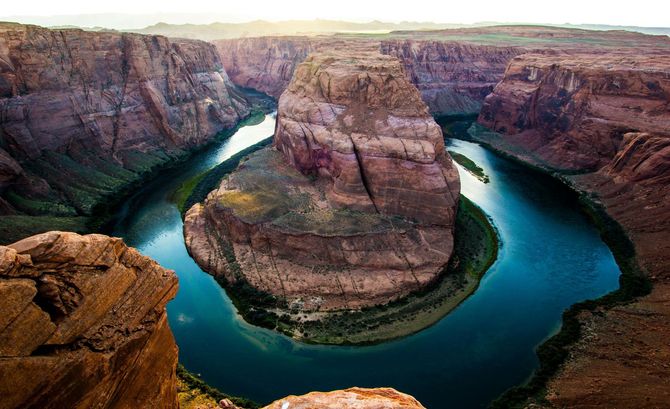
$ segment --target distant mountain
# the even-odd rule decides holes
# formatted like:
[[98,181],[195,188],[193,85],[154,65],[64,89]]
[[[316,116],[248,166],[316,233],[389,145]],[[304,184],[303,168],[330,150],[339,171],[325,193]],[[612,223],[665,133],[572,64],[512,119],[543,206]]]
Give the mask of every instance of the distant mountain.
[[365,23],[318,19],[316,20],[292,20],[277,22],[271,22],[259,20],[243,23],[182,24],[174,24],[160,23],[137,30],[126,30],[138,33],[147,34],[157,34],[172,37],[192,38],[206,40],[275,35],[320,34],[325,34],[353,32],[381,33],[400,30],[433,30],[451,28],[460,28],[470,26],[461,24],[443,24],[428,22],[408,22],[392,23],[377,21]]

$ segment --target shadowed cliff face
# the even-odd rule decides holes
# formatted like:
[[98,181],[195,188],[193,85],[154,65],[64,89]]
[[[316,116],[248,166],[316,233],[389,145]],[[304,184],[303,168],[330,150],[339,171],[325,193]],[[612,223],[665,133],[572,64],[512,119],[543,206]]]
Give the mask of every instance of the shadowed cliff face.
[[167,322],[165,305],[177,292],[177,279],[175,274],[123,244],[120,239],[99,235],[82,236],[72,233],[50,232],[28,238],[6,247],[0,245],[0,384],[0,408],[160,408],[177,408],[176,379],[177,348]]
[[211,193],[203,205],[197,204],[186,214],[185,225],[186,242],[192,255],[205,270],[232,283],[245,282],[284,301],[298,310],[313,311],[353,309],[386,303],[428,285],[438,278],[452,253],[454,220],[460,189],[458,172],[444,148],[442,133],[397,59],[374,52],[346,52],[315,53],[298,66],[288,89],[280,97],[274,147],[255,153]]
[[424,40],[393,39],[380,41],[360,39],[316,38],[306,37],[260,37],[252,38],[214,41],[227,71],[235,84],[260,90],[278,98],[288,85],[297,66],[310,52],[347,49],[358,51],[362,50],[377,51],[397,58],[401,61],[410,80],[420,91],[431,112],[441,114],[472,114],[478,112],[485,97],[500,79],[509,60],[525,50],[518,47],[499,47]]
[[410,79],[418,88],[424,100],[432,112],[440,114],[474,114],[479,112],[484,99],[501,79],[508,62],[515,56],[526,51],[521,47],[506,47],[486,46],[463,43],[434,41],[408,40],[388,40],[381,42],[380,49],[382,53],[396,57],[401,60]]
[[503,80],[486,100],[478,121],[501,133],[486,137],[485,142],[536,165],[579,173],[566,177],[578,188],[590,193],[626,231],[634,243],[637,259],[654,284],[651,294],[628,304],[595,314],[585,312],[580,315],[583,337],[572,347],[570,358],[549,385],[548,399],[559,407],[665,407],[670,401],[667,391],[670,371],[667,365],[670,309],[670,136],[670,59],[665,52],[644,49],[616,52],[602,55],[564,54],[553,56],[526,55],[515,58],[507,69]]
[[90,213],[101,196],[115,192],[150,169],[209,141],[219,131],[232,127],[250,111],[247,104],[228,79],[214,47],[204,42],[183,40],[169,40],[165,37],[75,30],[52,30],[3,22],[0,26],[0,195],[0,212],[70,216]]

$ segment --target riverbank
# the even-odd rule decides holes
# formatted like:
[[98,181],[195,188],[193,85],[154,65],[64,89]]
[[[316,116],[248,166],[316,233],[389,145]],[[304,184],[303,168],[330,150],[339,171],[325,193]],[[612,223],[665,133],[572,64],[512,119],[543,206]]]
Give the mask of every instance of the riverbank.
[[468,157],[455,151],[449,150],[449,153],[453,160],[463,167],[467,171],[479,180],[484,183],[489,183],[489,177],[485,174],[484,170]]
[[245,398],[237,397],[228,395],[209,385],[197,376],[189,371],[182,365],[178,364],[176,371],[177,377],[177,384],[179,405],[180,409],[191,409],[214,408],[219,407],[219,402],[223,400],[228,400],[238,407],[245,409],[256,409],[260,407],[257,403]]
[[599,231],[602,239],[609,247],[621,271],[619,280],[620,288],[596,299],[584,301],[573,305],[564,312],[562,318],[562,326],[558,332],[538,346],[536,351],[540,365],[526,384],[509,389],[492,403],[490,408],[522,408],[532,403],[546,404],[547,387],[567,361],[574,345],[584,338],[583,314],[598,311],[598,315],[616,306],[628,304],[651,292],[651,283],[638,263],[634,245],[625,229],[607,213],[603,205],[590,193],[582,189],[569,178],[575,173],[564,173],[559,170],[544,166],[530,154],[506,145],[496,134],[475,123],[468,130],[466,135],[460,134],[461,139],[478,143],[499,155],[519,164],[532,171],[551,177],[564,185],[577,196],[582,212],[586,214]]
[[433,325],[459,305],[478,288],[481,279],[497,257],[499,245],[498,235],[491,221],[479,207],[465,197],[461,196],[456,221],[454,252],[451,260],[438,280],[429,287],[386,305],[355,311],[326,314],[298,314],[280,317],[275,328],[303,342],[322,344],[349,345],[374,344],[411,335]]

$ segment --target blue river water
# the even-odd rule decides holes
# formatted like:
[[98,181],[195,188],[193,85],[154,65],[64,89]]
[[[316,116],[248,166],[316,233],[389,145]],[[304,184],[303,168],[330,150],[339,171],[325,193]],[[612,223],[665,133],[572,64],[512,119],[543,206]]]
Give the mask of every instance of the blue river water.
[[183,243],[181,215],[169,198],[183,181],[223,161],[242,149],[273,135],[275,116],[269,114],[261,124],[244,127],[229,139],[203,152],[177,168],[167,171],[128,200],[120,212],[114,234],[178,274],[181,285],[177,296],[168,306],[169,321],[180,350],[180,362],[207,382],[229,394],[247,397],[264,404],[287,395],[357,386],[389,386],[413,395],[428,408],[481,408],[508,388],[526,380],[538,366],[534,348],[559,329],[562,311],[574,303],[599,296],[618,288],[619,270],[610,251],[564,188],[542,175],[538,175],[475,144],[458,140],[448,140],[448,147],[474,160],[490,176],[490,183],[484,184],[460,168],[463,194],[479,205],[491,218],[499,231],[502,244],[498,259],[482,280],[479,289],[457,308],[432,327],[406,338],[373,346],[351,347],[305,345],[274,332],[249,325],[241,319],[224,290],[190,258]]

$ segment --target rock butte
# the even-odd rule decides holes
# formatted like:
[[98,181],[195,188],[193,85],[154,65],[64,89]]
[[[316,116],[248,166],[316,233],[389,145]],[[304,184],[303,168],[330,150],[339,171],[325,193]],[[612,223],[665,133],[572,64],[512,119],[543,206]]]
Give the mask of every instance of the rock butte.
[[177,279],[175,274],[123,244],[121,239],[98,235],[81,236],[73,233],[50,232],[24,239],[9,246],[0,246],[0,397],[0,408],[124,408],[177,407],[176,376],[177,348],[167,322],[165,304],[177,294]]
[[[196,205],[186,215],[185,228],[186,243],[196,261],[207,271],[232,283],[243,280],[258,289],[286,300],[291,307],[306,310],[327,310],[348,309],[380,304],[399,298],[434,281],[448,262],[453,248],[453,225],[460,187],[457,170],[445,150],[441,130],[431,117],[416,88],[410,83],[397,59],[376,53],[331,53],[313,54],[297,68],[290,86],[280,97],[274,147],[254,154],[212,192],[203,205]],[[231,263],[230,251],[235,255],[236,263]]]
[[579,174],[565,177],[576,187],[591,194],[626,231],[634,243],[638,261],[654,283],[651,294],[625,306],[619,306],[600,314],[583,313],[580,317],[584,335],[571,350],[571,356],[557,377],[549,383],[548,399],[558,407],[639,407],[642,401],[647,407],[666,407],[670,401],[669,387],[670,369],[666,363],[670,357],[667,340],[670,335],[670,183],[670,111],[668,105],[670,90],[670,59],[667,55],[643,51],[612,52],[607,55],[566,54],[558,56],[523,55],[513,59],[502,80],[486,100],[478,121],[502,133],[484,137],[487,143],[532,164],[552,169],[568,170]]
[[213,45],[195,40],[176,40],[163,37],[111,32],[89,32],[76,29],[52,30],[41,27],[0,22],[0,163],[0,215],[19,214],[65,216],[89,215],[102,198],[139,179],[142,173],[211,140],[217,132],[232,127],[249,112],[248,104],[229,80]]

